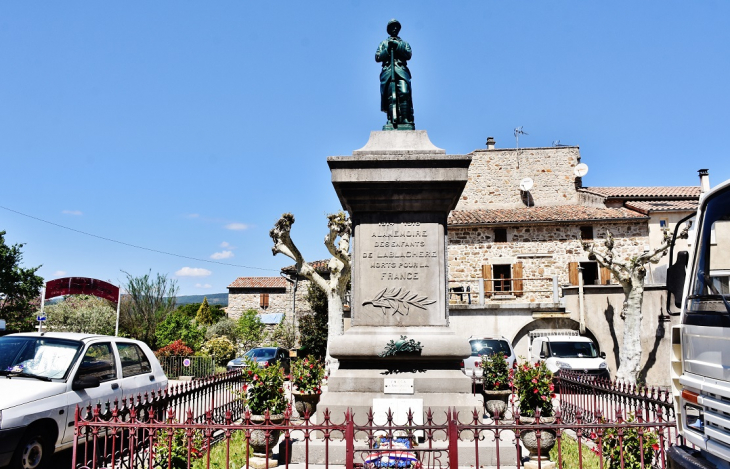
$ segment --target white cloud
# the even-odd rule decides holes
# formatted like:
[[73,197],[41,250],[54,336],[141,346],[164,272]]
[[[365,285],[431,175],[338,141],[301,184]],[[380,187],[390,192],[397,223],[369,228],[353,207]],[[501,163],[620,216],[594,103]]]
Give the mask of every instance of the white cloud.
[[220,245],[220,247],[224,248],[231,247],[230,243],[229,243],[225,241],[223,241]]
[[76,216],[81,216],[82,214],[82,212],[78,210],[63,210],[62,213],[64,214]]
[[196,282],[195,287],[199,288],[208,289],[212,288],[212,285],[210,284],[203,284],[197,283]]
[[234,257],[234,254],[230,251],[225,250],[221,252],[216,252],[210,256],[213,259],[219,260],[222,259],[226,259]]
[[238,231],[245,230],[249,227],[247,225],[243,223],[230,223],[225,226],[225,229]]
[[56,277],[63,277],[67,276],[67,272],[62,270],[56,270],[53,275]]
[[183,268],[175,272],[175,275],[179,277],[204,277],[208,276],[212,274],[212,272],[206,269],[200,268],[183,267]]

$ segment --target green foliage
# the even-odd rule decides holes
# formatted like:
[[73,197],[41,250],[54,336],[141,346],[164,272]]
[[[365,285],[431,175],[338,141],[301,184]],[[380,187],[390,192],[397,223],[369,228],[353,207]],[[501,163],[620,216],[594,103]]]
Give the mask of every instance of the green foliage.
[[205,334],[205,339],[210,339],[221,336],[226,337],[234,343],[238,342],[237,331],[237,325],[235,321],[227,317],[223,317],[217,322],[207,327]]
[[541,417],[548,417],[553,415],[553,408],[552,399],[554,396],[553,374],[547,368],[544,361],[533,364],[527,363],[520,364],[515,370],[509,370],[512,375],[512,381],[520,402],[519,409],[521,415],[526,416],[534,416],[536,408],[541,408]]
[[328,333],[328,310],[326,293],[313,282],[309,282],[307,294],[305,298],[310,305],[312,312],[311,314],[304,315],[299,318],[299,328],[301,348],[304,354],[311,355],[319,359],[324,359],[326,353]]
[[[195,318],[199,309],[203,303],[187,303],[189,304],[180,305],[174,310],[177,312],[183,313],[191,319]],[[213,319],[213,323],[217,322],[217,321],[226,316],[225,311],[221,305],[216,304],[210,305],[209,303],[209,308]]]
[[[657,434],[645,428],[641,428],[642,432],[642,441],[640,441],[639,434],[639,428],[635,427],[621,429],[623,434],[621,438],[619,436],[619,428],[612,427],[605,430],[603,434],[602,443],[602,450],[606,463],[606,468],[621,468],[621,456],[623,456],[623,469],[639,469],[643,467],[650,467],[654,456],[654,452],[659,449]],[[634,416],[630,415],[626,422],[635,422],[636,420]],[[641,461],[642,447],[643,449],[644,466],[641,465]]]
[[68,295],[60,302],[46,307],[47,323],[48,330],[58,332],[76,332],[107,335],[114,335],[116,318],[116,307],[107,300],[98,297],[87,295]]
[[199,326],[196,320],[192,319],[178,309],[171,313],[158,325],[155,333],[156,343],[158,347],[163,347],[177,340],[181,340],[188,345],[194,350],[199,350],[205,338],[205,329]]
[[222,365],[235,358],[236,347],[232,341],[226,337],[216,337],[205,342],[201,348],[201,352],[214,357],[215,361],[218,365]]
[[157,357],[180,356],[192,356],[194,352],[191,348],[186,345],[180,340],[176,340],[170,344],[156,351],[155,354]]
[[215,322],[209,305],[206,297],[204,297],[204,301],[200,306],[196,314],[196,321],[200,324],[205,326],[209,326]]
[[128,336],[144,341],[152,348],[156,348],[156,331],[157,327],[175,307],[175,297],[177,293],[176,281],[168,279],[166,275],[157,273],[155,278],[151,277],[150,273],[140,277],[134,277],[125,271],[127,278],[125,289],[127,293],[122,302],[120,316],[120,327]]
[[240,341],[240,345],[244,350],[248,350],[257,346],[262,343],[265,338],[265,326],[259,319],[257,311],[253,309],[249,309],[243,313],[237,322],[237,335]]
[[550,460],[557,463],[559,459],[558,454],[559,448],[562,459],[562,464],[559,469],[600,469],[600,459],[591,449],[584,445],[581,449],[580,458],[578,451],[578,442],[569,436],[564,431],[560,440],[560,449],[557,444],[550,450]]
[[187,464],[188,450],[188,440],[191,440],[191,450],[190,459],[195,460],[201,457],[202,455],[198,448],[202,447],[204,442],[204,438],[201,430],[163,429],[157,434],[159,435],[155,444],[156,452],[155,456],[158,462],[161,466],[168,467],[168,459],[171,463],[170,467],[176,469],[185,469],[189,466]]
[[41,266],[33,268],[21,268],[22,254],[21,249],[25,244],[6,245],[5,238],[6,231],[0,231],[0,318],[6,319],[6,331],[9,333],[31,331],[37,326],[36,312],[40,302],[40,291],[44,283],[43,278],[35,274]]
[[282,368],[268,365],[259,366],[257,362],[247,359],[247,381],[244,387],[246,405],[253,415],[263,415],[267,409],[273,415],[282,413],[286,410],[287,401],[283,390],[284,377]]
[[[192,465],[192,469],[226,469],[244,467],[246,464],[246,442],[245,431],[233,431],[228,449],[230,467],[226,467],[226,443],[225,439],[216,444],[211,448],[209,458],[210,464],[208,467],[208,457],[204,456],[194,461]],[[250,445],[248,453],[249,458],[253,456],[253,450]]]
[[481,356],[481,365],[483,380],[483,384],[484,390],[506,390],[511,388],[511,382],[510,369],[507,361],[507,357],[500,353]]
[[271,346],[278,346],[289,349],[295,348],[296,343],[296,337],[294,328],[292,322],[286,320],[286,316],[282,320],[269,335],[268,341]]
[[323,363],[319,360],[312,356],[296,360],[291,363],[291,381],[298,391],[304,393],[312,393],[321,394],[321,386],[322,382],[325,378],[325,369]]

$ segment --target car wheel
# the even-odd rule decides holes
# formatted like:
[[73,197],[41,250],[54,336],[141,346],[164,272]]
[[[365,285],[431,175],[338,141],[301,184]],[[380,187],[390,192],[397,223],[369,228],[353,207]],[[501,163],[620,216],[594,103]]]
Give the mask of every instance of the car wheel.
[[10,467],[12,469],[40,469],[46,467],[53,453],[53,448],[51,444],[49,435],[41,430],[32,428],[24,435],[15,451]]

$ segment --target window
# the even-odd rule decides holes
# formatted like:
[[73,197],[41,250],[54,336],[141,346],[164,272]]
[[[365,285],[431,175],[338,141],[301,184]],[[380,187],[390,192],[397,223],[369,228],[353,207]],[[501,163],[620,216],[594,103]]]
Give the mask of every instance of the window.
[[469,341],[472,349],[471,356],[475,356],[490,355],[498,353],[508,356],[512,354],[509,344],[506,341],[497,339],[474,339]]
[[263,309],[267,309],[269,306],[269,293],[261,293],[260,296],[260,307]]
[[659,222],[659,227],[662,229],[668,229],[669,227],[668,219],[660,219]]
[[79,368],[76,379],[89,376],[96,377],[102,382],[117,378],[116,364],[114,354],[110,343],[100,343],[89,346]]
[[122,366],[122,376],[126,378],[132,376],[148,373],[152,372],[150,363],[145,354],[136,344],[126,343],[117,343],[117,347],[119,352]]
[[494,242],[507,242],[507,229],[505,228],[495,228],[494,231]]
[[543,342],[541,350],[541,356],[547,358],[551,356],[548,342]]
[[593,285],[600,284],[599,279],[599,271],[597,262],[581,262],[580,266],[582,269],[583,285]]
[[494,285],[494,291],[496,292],[511,293],[512,290],[511,285],[511,265],[508,264],[504,265],[493,265]]
[[501,264],[495,265],[483,264],[481,267],[482,278],[484,281],[484,290],[485,297],[490,297],[494,294],[501,295],[512,295],[518,297],[523,295],[523,266],[522,262],[517,262],[513,264]]
[[581,226],[580,229],[581,239],[584,240],[592,240],[594,237],[593,227],[591,226]]

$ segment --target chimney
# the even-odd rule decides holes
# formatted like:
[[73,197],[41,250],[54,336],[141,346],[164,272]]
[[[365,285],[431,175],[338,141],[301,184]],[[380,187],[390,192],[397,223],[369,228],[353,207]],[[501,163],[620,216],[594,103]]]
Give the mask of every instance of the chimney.
[[489,150],[491,150],[495,149],[495,143],[496,143],[494,138],[490,136],[490,138],[489,136],[486,143],[488,151]]
[[700,188],[702,195],[710,190],[709,172],[708,169],[699,169],[698,172],[700,180]]

